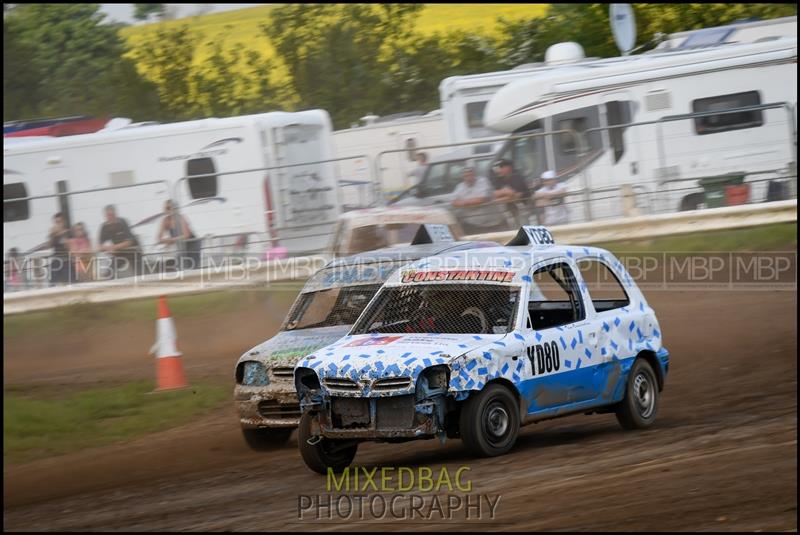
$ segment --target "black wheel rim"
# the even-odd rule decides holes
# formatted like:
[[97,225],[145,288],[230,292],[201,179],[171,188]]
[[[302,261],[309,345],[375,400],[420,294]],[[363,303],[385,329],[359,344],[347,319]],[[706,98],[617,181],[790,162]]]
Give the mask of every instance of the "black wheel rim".
[[488,404],[484,412],[483,425],[487,439],[493,445],[501,445],[509,438],[512,428],[512,424],[511,415],[507,406],[500,401],[494,400]]
[[642,418],[647,419],[653,415],[655,408],[656,395],[655,386],[649,374],[642,372],[638,372],[634,379],[633,388],[633,395],[638,413]]

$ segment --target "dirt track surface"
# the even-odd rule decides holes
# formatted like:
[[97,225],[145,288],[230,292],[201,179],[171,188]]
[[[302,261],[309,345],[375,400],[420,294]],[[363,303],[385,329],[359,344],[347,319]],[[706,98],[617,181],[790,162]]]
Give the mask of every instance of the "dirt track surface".
[[[444,521],[357,521],[298,519],[298,495],[326,495],[325,478],[309,472],[298,455],[294,438],[283,448],[267,453],[249,451],[240,436],[232,406],[195,424],[121,444],[6,468],[4,472],[5,501],[4,520],[6,530],[395,530],[399,529],[588,530],[797,530],[797,335],[796,294],[791,292],[713,292],[648,292],[648,299],[656,310],[672,360],[656,426],[644,432],[623,432],[612,415],[574,416],[525,427],[511,454],[495,459],[472,459],[455,439],[442,446],[436,440],[398,444],[362,444],[354,463],[361,466],[430,466],[436,474],[443,465],[452,470],[468,465],[474,494],[500,495],[494,520]],[[251,311],[244,318],[229,318],[212,330],[201,322],[177,326],[185,356],[187,375],[226,377],[239,353],[263,337],[252,329],[263,329],[268,320]],[[149,361],[138,356],[95,351],[93,355],[62,359],[52,369],[53,383],[100,381],[152,374]],[[28,348],[6,344],[6,382],[24,381]],[[233,340],[238,332],[242,336],[226,347],[219,339]],[[149,342],[152,334],[139,334]]]

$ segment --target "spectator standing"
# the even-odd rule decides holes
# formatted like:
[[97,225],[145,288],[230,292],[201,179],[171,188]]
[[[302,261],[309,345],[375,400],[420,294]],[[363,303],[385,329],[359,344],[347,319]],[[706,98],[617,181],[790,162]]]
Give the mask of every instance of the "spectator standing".
[[[192,269],[200,267],[200,242],[193,233],[187,219],[182,215],[176,214],[171,199],[165,202],[164,215],[156,238],[158,243],[175,246],[182,269]],[[188,262],[183,261],[184,257]]]
[[[493,201],[493,193],[491,185],[489,181],[486,177],[476,175],[475,168],[471,166],[466,166],[462,172],[462,180],[456,187],[451,195],[452,199],[451,204],[455,208],[475,207]],[[478,227],[491,226],[497,223],[496,216],[484,212],[485,210],[478,210],[482,213],[471,213],[467,212],[459,216],[467,227],[473,225]]]
[[92,280],[93,253],[90,239],[83,223],[82,222],[74,225],[72,229],[72,236],[69,241],[69,248],[75,277],[78,282],[84,282]]
[[53,224],[48,237],[50,246],[53,250],[53,255],[50,262],[50,281],[52,285],[69,283],[73,280],[72,267],[69,256],[69,240],[71,237],[70,229],[66,226],[66,220],[62,212],[58,212],[53,217]]
[[111,254],[114,262],[113,269],[115,277],[135,275],[140,272],[141,262],[141,252],[138,241],[131,231],[127,221],[122,218],[117,217],[115,205],[109,205],[105,207],[106,220],[101,227],[99,234],[98,244],[101,250]]
[[554,171],[549,170],[542,173],[542,186],[535,194],[536,205],[543,209],[544,218],[543,225],[558,225],[568,223],[568,211],[564,201],[567,191],[565,185],[559,182]]
[[424,177],[427,167],[428,157],[427,153],[423,152],[417,152],[416,156],[417,166],[410,175],[413,181],[412,187],[420,184]]
[[517,173],[513,169],[512,163],[508,160],[500,159],[495,166],[496,172],[494,198],[498,201],[503,202],[518,201],[516,200],[524,201],[528,200],[530,196],[530,190],[524,179]]
[[462,207],[482,204],[492,200],[492,188],[487,178],[476,176],[475,170],[473,166],[468,166],[463,169],[462,180],[456,187],[452,194],[452,206],[457,207]]

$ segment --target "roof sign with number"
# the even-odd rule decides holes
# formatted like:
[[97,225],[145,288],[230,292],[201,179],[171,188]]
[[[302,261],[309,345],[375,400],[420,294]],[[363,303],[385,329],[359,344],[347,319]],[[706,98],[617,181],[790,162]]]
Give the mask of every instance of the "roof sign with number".
[[421,224],[410,245],[412,245],[447,242],[454,242],[455,240],[448,226],[444,224]]
[[541,226],[522,226],[514,238],[505,245],[509,246],[528,245],[551,245],[555,244],[553,237],[549,230],[545,227]]

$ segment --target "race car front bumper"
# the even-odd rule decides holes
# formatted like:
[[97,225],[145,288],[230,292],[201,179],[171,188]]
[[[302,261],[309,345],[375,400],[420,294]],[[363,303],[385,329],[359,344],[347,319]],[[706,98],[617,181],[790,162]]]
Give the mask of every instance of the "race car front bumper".
[[428,400],[415,403],[415,395],[410,395],[365,398],[335,397],[327,398],[318,411],[318,430],[312,428],[312,434],[319,434],[327,438],[338,439],[372,439],[417,438],[436,435],[440,430],[436,401]]
[[300,405],[294,389],[281,389],[271,385],[271,387],[236,385],[234,392],[234,398],[240,419],[240,423],[243,428],[275,428],[298,427],[301,413]]

